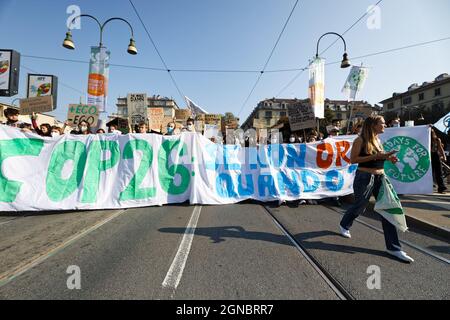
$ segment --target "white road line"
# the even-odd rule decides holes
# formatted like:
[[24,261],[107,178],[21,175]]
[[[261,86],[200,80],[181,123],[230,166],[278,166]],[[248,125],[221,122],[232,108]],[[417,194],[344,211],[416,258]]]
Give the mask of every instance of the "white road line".
[[34,267],[43,262],[49,258],[62,250],[71,244],[99,228],[110,221],[114,219],[126,211],[124,210],[120,210],[107,218],[84,230],[76,234],[65,241],[61,244],[51,249],[44,253],[34,257],[27,264],[19,266],[16,269],[8,271],[0,275],[0,287],[4,286],[15,278],[23,274]]
[[2,222],[0,222],[0,226],[3,225],[5,225],[12,222],[13,221],[17,220],[19,218],[15,218]]
[[201,210],[202,206],[196,206],[193,211],[192,215],[186,229],[176,255],[169,269],[163,282],[162,283],[162,287],[167,288],[176,289],[182,277],[183,273],[190,250],[198,220],[200,215]]

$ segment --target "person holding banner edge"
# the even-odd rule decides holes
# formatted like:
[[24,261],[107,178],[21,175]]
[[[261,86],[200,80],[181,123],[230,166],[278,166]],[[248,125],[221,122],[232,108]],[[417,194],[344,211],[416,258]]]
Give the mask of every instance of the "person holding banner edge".
[[[394,164],[399,160],[394,154],[398,151],[384,152],[382,144],[379,139],[378,135],[383,133],[386,126],[383,116],[370,116],[364,121],[360,136],[354,140],[351,152],[351,160],[352,164],[358,164],[358,168],[353,185],[355,201],[353,205],[347,210],[339,225],[341,235],[347,238],[351,238],[350,229],[354,221],[368,206],[370,197],[373,195],[377,198],[384,177],[384,161],[390,161]],[[408,254],[401,250],[401,246],[399,241],[396,227],[381,216],[382,223],[387,251],[390,254],[405,262],[412,262],[414,261]]]

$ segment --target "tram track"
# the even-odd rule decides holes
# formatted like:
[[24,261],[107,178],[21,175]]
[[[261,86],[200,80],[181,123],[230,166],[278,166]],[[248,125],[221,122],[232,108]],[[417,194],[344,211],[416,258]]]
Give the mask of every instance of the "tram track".
[[301,242],[297,241],[293,235],[287,230],[275,216],[270,208],[265,205],[261,205],[265,211],[271,218],[275,224],[284,234],[291,242],[295,246],[298,251],[309,263],[312,267],[328,285],[338,297],[341,300],[356,300],[353,296],[344,286],[341,282],[334,277],[302,244]]

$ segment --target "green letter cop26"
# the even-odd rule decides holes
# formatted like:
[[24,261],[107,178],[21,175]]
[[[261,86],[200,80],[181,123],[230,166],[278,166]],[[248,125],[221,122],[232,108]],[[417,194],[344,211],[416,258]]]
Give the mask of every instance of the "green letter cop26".
[[[72,195],[75,191],[82,187],[81,203],[96,203],[98,193],[101,173],[118,165],[120,158],[119,144],[115,141],[95,140],[91,142],[88,149],[83,142],[66,140],[54,147],[52,152],[45,182],[47,197],[54,202],[60,202]],[[176,195],[184,193],[190,185],[191,173],[187,167],[181,164],[170,164],[170,155],[175,150],[180,157],[187,154],[187,146],[184,142],[180,146],[180,140],[167,140],[162,143],[158,152],[158,161],[157,166],[153,166],[153,147],[145,140],[135,139],[126,143],[122,155],[123,160],[133,159],[137,151],[142,153],[139,167],[125,189],[120,192],[119,201],[146,199],[156,197],[156,187],[141,188],[140,186],[148,171],[154,168],[158,169],[159,182],[162,190],[172,195]],[[13,139],[9,140],[0,140],[0,169],[4,160],[11,157],[30,156],[39,156],[44,144],[43,140],[35,139]],[[0,202],[14,202],[22,186],[22,182],[8,180],[0,171]],[[72,170],[69,177],[63,177],[63,169],[68,161],[72,161]],[[101,160],[104,152],[111,154],[108,159]],[[174,179],[176,175],[181,176],[177,184]]]

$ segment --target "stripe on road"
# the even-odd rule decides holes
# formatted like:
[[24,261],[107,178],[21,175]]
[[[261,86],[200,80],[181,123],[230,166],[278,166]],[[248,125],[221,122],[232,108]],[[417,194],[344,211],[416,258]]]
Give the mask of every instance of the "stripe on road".
[[162,288],[169,288],[175,290],[179,284],[180,280],[181,280],[186,263],[189,254],[195,231],[202,207],[200,206],[196,206],[193,211],[192,215],[187,226],[181,242],[175,257],[170,267],[162,284]]

